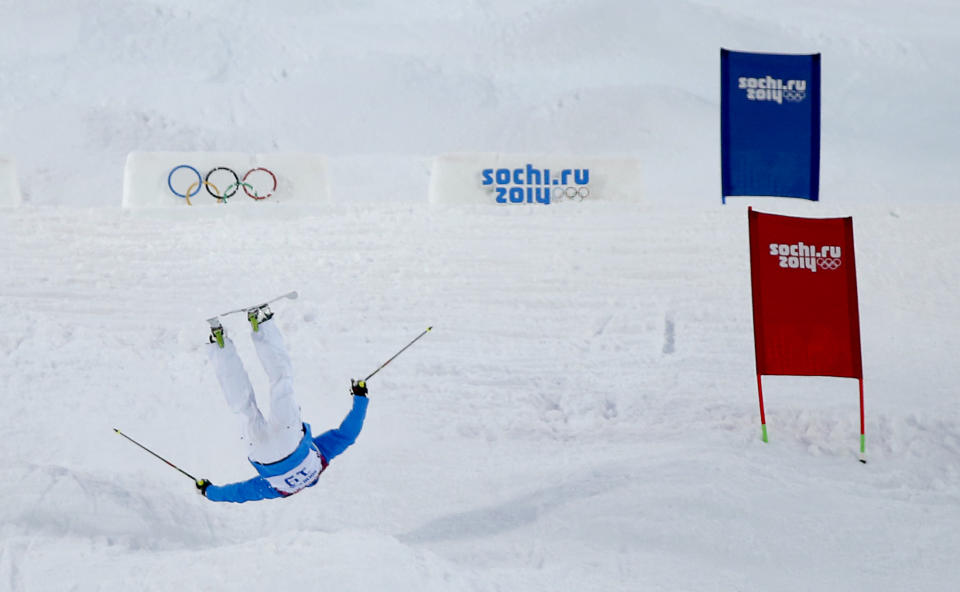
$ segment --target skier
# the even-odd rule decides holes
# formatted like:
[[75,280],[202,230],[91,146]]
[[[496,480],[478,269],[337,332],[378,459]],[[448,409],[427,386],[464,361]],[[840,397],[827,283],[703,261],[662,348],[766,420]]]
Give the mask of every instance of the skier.
[[196,488],[209,500],[236,503],[289,496],[316,484],[320,475],[333,459],[354,443],[362,428],[369,399],[365,381],[351,381],[352,408],[339,427],[314,438],[309,424],[302,422],[300,409],[294,398],[291,363],[281,335],[272,319],[273,315],[267,305],[247,311],[256,351],[270,382],[271,416],[268,422],[257,406],[252,386],[234,345],[217,319],[211,320],[211,332],[208,352],[229,409],[243,417],[242,439],[246,444],[247,457],[259,475],[250,480],[219,486],[204,478],[196,481]]

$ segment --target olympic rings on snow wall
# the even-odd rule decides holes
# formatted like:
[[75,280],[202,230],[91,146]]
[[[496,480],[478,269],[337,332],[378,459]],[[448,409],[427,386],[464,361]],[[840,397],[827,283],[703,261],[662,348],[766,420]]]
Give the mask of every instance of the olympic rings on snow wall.
[[[191,165],[183,164],[173,167],[167,177],[167,184],[173,194],[186,200],[190,204],[190,198],[199,195],[202,187],[212,198],[225,202],[237,194],[239,187],[249,197],[255,200],[261,200],[270,197],[277,189],[277,179],[275,174],[269,169],[262,167],[253,168],[246,172],[241,179],[233,169],[225,166],[217,166],[203,175]],[[196,175],[196,180],[184,189],[182,193],[177,190],[173,181],[174,175],[180,170],[190,171]],[[257,191],[248,179],[256,172],[262,172],[261,177],[268,175],[272,185],[264,192]],[[219,184],[224,187],[222,193],[210,178],[216,173],[221,173],[221,176],[228,175],[233,178]]]
[[210,206],[249,207],[271,203],[290,203],[298,205],[326,205],[331,203],[328,181],[326,156],[316,154],[282,153],[255,154],[216,152],[134,152],[128,155],[124,172],[123,206],[131,208]]
[[599,200],[606,201],[636,202],[642,199],[641,169],[639,159],[603,157],[566,157],[538,155],[486,153],[469,153],[465,154],[447,154],[436,157],[433,161],[429,192],[430,203],[459,204],[492,204],[506,207],[548,205]]

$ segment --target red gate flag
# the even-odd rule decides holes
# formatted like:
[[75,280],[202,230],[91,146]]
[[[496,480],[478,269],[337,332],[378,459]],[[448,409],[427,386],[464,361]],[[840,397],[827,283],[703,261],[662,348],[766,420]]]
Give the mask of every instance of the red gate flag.
[[797,375],[863,378],[862,366],[852,218],[810,219],[754,212],[751,207],[749,214],[752,292],[757,373],[761,375]]
[[830,376],[855,378],[860,381],[861,432],[861,452],[864,452],[863,423],[863,379],[852,218],[811,219],[754,212],[748,209],[756,364],[764,438],[766,442],[766,429],[760,375]]

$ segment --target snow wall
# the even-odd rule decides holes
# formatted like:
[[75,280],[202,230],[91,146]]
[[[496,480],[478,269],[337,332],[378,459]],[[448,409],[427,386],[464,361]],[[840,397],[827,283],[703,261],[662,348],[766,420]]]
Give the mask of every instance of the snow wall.
[[11,157],[0,156],[0,207],[5,206],[18,206],[21,202],[21,196],[15,162]]
[[450,154],[438,156],[433,163],[429,193],[431,203],[543,204],[547,205],[563,201],[602,200],[639,201],[642,191],[639,159],[630,158],[557,156],[488,153]]
[[[218,152],[132,152],[127,157],[124,174],[122,206],[127,208],[196,206],[279,203],[293,203],[297,205],[330,204],[326,158],[322,155],[285,153],[253,154]],[[226,195],[228,199],[217,199],[216,195]]]

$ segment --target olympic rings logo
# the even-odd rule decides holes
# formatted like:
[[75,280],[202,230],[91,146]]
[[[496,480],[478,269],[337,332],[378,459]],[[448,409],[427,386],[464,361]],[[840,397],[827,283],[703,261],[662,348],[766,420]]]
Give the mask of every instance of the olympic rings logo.
[[827,270],[835,270],[839,268],[841,264],[841,259],[837,258],[819,258],[817,261],[818,266],[822,269]]
[[[260,201],[269,197],[277,190],[277,179],[274,173],[265,167],[256,167],[249,170],[241,177],[229,167],[219,166],[212,168],[205,176],[201,175],[200,171],[191,165],[182,164],[173,168],[168,175],[167,183],[169,188],[174,195],[185,199],[190,206],[190,198],[199,194],[202,186],[211,197],[223,203],[235,195],[242,189],[245,194],[252,199]],[[183,193],[179,192],[174,188],[173,181],[174,174],[181,169],[191,171],[195,174],[197,180],[191,183]],[[253,185],[248,179],[259,171],[258,177],[262,178],[269,176],[273,186],[264,195],[257,192]],[[225,190],[221,192],[211,177],[224,178],[230,183],[225,185]]]
[[562,199],[566,199],[570,201],[581,201],[590,196],[590,189],[586,186],[569,186],[565,187],[554,187],[552,197],[554,201],[561,201]]
[[789,102],[797,102],[802,101],[805,97],[805,91],[791,90],[783,90],[783,98]]

